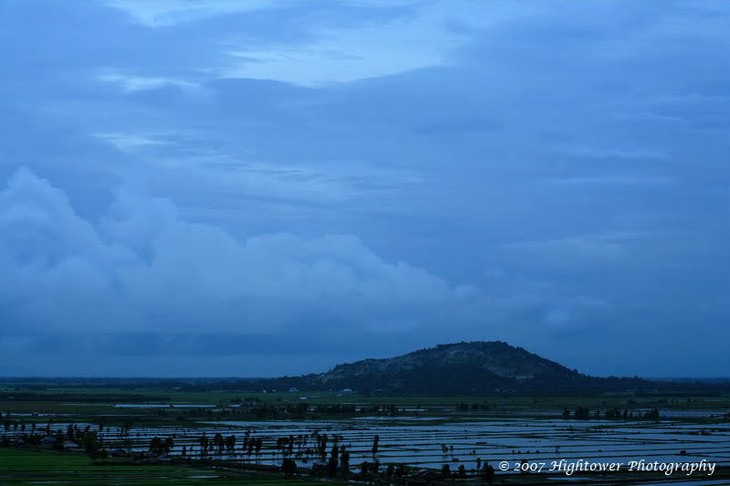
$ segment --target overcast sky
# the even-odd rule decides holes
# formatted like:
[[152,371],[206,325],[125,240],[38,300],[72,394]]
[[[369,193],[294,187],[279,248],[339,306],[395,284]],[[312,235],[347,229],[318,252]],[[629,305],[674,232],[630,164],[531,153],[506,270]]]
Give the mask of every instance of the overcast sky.
[[578,2],[271,1],[5,1],[0,4],[0,274],[1,370],[3,375],[259,376],[323,371],[342,361],[395,355],[425,346],[465,340],[503,340],[587,373],[653,376],[727,376],[730,363],[730,3],[710,1]]

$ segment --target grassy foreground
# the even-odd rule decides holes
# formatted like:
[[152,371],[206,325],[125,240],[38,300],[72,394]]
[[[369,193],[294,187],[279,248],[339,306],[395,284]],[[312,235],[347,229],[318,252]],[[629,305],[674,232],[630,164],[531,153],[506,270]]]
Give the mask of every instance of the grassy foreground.
[[[0,485],[19,485],[48,483],[63,485],[164,485],[198,485],[202,484],[259,486],[281,484],[288,484],[292,486],[308,486],[324,484],[318,481],[299,479],[286,479],[276,474],[268,475],[243,471],[229,470],[218,468],[200,468],[169,465],[128,465],[96,463],[86,456],[63,453],[32,451],[33,450],[0,448]],[[347,484],[327,481],[327,484],[336,485]]]

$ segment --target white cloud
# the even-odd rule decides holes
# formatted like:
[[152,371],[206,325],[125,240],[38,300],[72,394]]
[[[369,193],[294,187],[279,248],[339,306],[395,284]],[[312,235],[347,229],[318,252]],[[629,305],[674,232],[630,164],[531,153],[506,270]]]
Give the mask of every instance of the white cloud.
[[377,23],[371,22],[348,28],[325,26],[312,31],[313,40],[301,43],[247,45],[229,50],[231,64],[216,71],[220,77],[274,80],[305,87],[314,88],[336,83],[344,83],[399,74],[419,69],[449,65],[453,59],[453,51],[471,41],[475,29],[486,28],[517,16],[528,14],[529,8],[504,8],[498,5],[483,5],[465,3],[456,8],[448,4],[420,4],[410,16],[396,17],[390,21]]
[[269,0],[223,0],[207,1],[185,0],[148,1],[136,0],[107,0],[106,5],[125,11],[137,22],[148,27],[163,27],[223,15],[240,12],[246,12],[269,8],[273,8],[283,4],[284,0],[273,1]]
[[256,160],[255,156],[242,150],[228,152],[215,147],[215,141],[204,136],[182,132],[154,132],[142,134],[122,132],[101,133],[95,136],[126,152],[143,154],[148,183],[164,187],[176,186],[195,187],[198,196],[208,193],[214,197],[223,197],[230,203],[246,198],[260,198],[289,202],[340,203],[369,200],[368,204],[373,208],[378,202],[384,205],[388,203],[384,198],[372,202],[372,196],[393,196],[429,182],[428,178],[400,168],[385,168],[352,160],[311,160],[304,163],[266,163]]
[[142,135],[118,132],[111,132],[107,133],[100,133],[95,135],[96,137],[109,143],[116,147],[118,149],[124,151],[133,151],[146,148],[158,146],[165,146],[172,145],[172,142],[155,138],[147,135]]
[[364,329],[378,329],[384,324],[378,315],[388,316],[388,329],[428,322],[429,309],[436,307],[457,307],[465,299],[473,299],[473,295],[405,262],[386,263],[352,235],[329,235],[306,240],[290,234],[264,235],[238,240],[217,227],[181,221],[173,204],[166,200],[136,197],[122,192],[101,222],[96,225],[80,216],[72,208],[64,192],[26,170],[20,170],[0,194],[0,272],[4,277],[0,286],[0,302],[10,330],[55,332],[72,327],[75,331],[238,332],[268,333],[296,326],[302,315],[318,315],[324,326],[344,323]]
[[[198,70],[206,75],[224,79],[249,79],[272,80],[312,88],[338,83],[344,83],[405,73],[418,69],[448,65],[452,62],[454,50],[469,43],[478,29],[485,29],[520,16],[529,15],[540,9],[522,5],[518,8],[493,4],[482,5],[471,2],[460,2],[453,4],[433,4],[407,0],[398,2],[367,2],[329,5],[327,16],[308,19],[308,33],[301,39],[276,40],[272,38],[259,39],[237,35],[231,35],[215,44],[217,49],[224,45],[228,60],[225,65],[211,66],[209,59],[199,59]],[[127,12],[138,22],[149,27],[169,26],[228,14],[300,6],[297,2],[279,1],[234,1],[198,2],[182,0],[170,2],[142,2],[122,0],[108,0],[108,5]],[[112,74],[105,77],[110,81],[121,82],[127,91],[152,89],[171,84],[185,87],[187,82],[154,77],[121,76]],[[352,22],[353,7],[364,9],[395,9],[389,20]],[[341,18],[349,18],[344,28]],[[293,11],[293,15],[301,15],[301,11]]]
[[194,82],[164,77],[151,77],[137,76],[114,72],[104,72],[97,77],[101,81],[116,84],[125,92],[132,92],[152,90],[158,89],[170,86],[191,90],[200,88],[200,84]]
[[549,178],[544,181],[548,184],[563,186],[656,186],[667,186],[671,184],[671,180],[665,177],[637,176],[601,176],[597,177],[575,177]]
[[402,73],[417,69],[442,65],[447,62],[445,51],[461,43],[457,36],[442,34],[438,35],[403,24],[398,25],[371,27],[342,31],[332,31],[322,34],[317,42],[304,45],[267,45],[257,49],[233,50],[229,52],[234,62],[219,72],[221,78],[238,78],[272,80],[313,88],[334,83],[344,83]]
[[519,254],[525,258],[538,259],[544,262],[560,266],[585,267],[588,262],[599,263],[605,261],[613,261],[618,260],[626,256],[627,242],[643,235],[635,232],[604,232],[606,233],[582,235],[553,239],[526,241],[504,245],[505,249]]
[[659,160],[668,159],[668,154],[661,150],[640,148],[624,148],[602,147],[569,147],[560,151],[567,155],[580,158],[596,158],[619,159],[638,159]]

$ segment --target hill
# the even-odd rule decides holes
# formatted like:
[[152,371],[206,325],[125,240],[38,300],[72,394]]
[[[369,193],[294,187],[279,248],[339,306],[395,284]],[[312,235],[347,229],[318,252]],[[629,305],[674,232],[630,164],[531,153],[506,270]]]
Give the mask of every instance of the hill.
[[601,378],[588,376],[520,348],[498,341],[488,342],[465,342],[441,345],[386,359],[370,359],[339,365],[325,373],[293,378],[283,378],[275,380],[280,387],[295,386],[301,390],[338,390],[348,388],[362,392],[377,392],[403,394],[476,394],[502,392],[591,392],[649,388],[650,382],[636,378]]

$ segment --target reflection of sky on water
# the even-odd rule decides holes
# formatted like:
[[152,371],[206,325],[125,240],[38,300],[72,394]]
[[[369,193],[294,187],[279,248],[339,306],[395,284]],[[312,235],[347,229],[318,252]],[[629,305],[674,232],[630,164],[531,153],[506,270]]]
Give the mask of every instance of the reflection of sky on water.
[[[314,433],[328,434],[329,440],[327,450],[328,455],[335,435],[339,437],[339,446],[346,445],[351,455],[350,463],[354,466],[364,461],[373,461],[371,450],[374,435],[380,435],[380,449],[376,457],[382,464],[401,463],[439,469],[442,464],[451,464],[453,469],[463,463],[467,469],[473,469],[478,458],[490,462],[505,460],[512,462],[525,461],[550,463],[562,459],[574,462],[580,459],[593,462],[620,462],[624,464],[634,460],[669,462],[698,462],[703,459],[730,466],[730,424],[677,424],[671,423],[540,420],[505,420],[461,423],[372,425],[356,420],[339,421],[240,421],[200,422],[201,428],[195,429],[177,427],[133,428],[129,436],[129,446],[136,451],[147,451],[151,437],[172,435],[176,444],[171,455],[180,455],[184,445],[189,456],[200,455],[200,438],[204,432],[211,442],[216,432],[225,436],[236,435],[236,454],[208,454],[211,458],[232,459],[265,464],[279,464],[284,456],[275,447],[277,438],[302,435],[307,439],[300,449],[315,448]],[[258,456],[242,454],[243,436],[248,431],[251,437],[261,437],[264,447]],[[109,448],[124,446],[124,440],[118,428],[108,427],[100,434]],[[295,455],[295,460],[304,466],[317,462],[320,458]],[[65,431],[67,423],[57,423],[52,428]],[[81,429],[87,424],[78,424]]]

